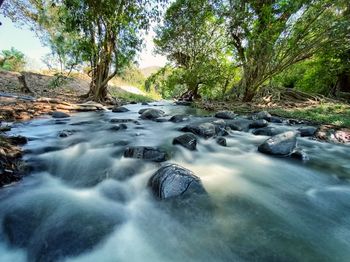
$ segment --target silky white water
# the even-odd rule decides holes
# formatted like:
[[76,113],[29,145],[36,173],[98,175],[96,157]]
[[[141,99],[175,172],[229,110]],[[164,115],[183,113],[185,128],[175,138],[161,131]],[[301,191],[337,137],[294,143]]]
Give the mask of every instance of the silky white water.
[[[25,152],[24,158],[32,168],[30,174],[19,183],[0,189],[0,261],[103,261],[110,262],[157,261],[161,262],[180,261],[350,261],[350,147],[314,141],[307,138],[298,138],[298,145],[304,149],[311,160],[304,162],[287,158],[280,158],[264,155],[257,151],[257,146],[267,138],[249,133],[233,131],[226,137],[228,146],[222,147],[215,143],[215,139],[200,139],[196,151],[189,151],[183,147],[171,145],[173,138],[181,134],[179,129],[188,123],[157,122],[138,119],[138,110],[148,106],[128,105],[130,111],[125,113],[97,112],[76,114],[68,119],[58,120],[47,117],[15,125],[11,133],[28,137],[30,141],[24,148]],[[124,158],[123,153],[126,146],[160,146],[172,154],[169,163],[176,163],[192,171],[200,177],[210,197],[210,211],[206,210],[205,205],[197,207],[170,207],[154,199],[147,187],[148,179],[162,164]],[[191,114],[190,122],[203,117],[191,108],[166,103],[159,104],[156,109],[162,109],[168,114]],[[128,121],[126,130],[114,131],[110,129],[114,124],[109,121],[113,118],[138,120],[140,125]],[[64,138],[57,137],[61,130],[72,130],[74,135]]]

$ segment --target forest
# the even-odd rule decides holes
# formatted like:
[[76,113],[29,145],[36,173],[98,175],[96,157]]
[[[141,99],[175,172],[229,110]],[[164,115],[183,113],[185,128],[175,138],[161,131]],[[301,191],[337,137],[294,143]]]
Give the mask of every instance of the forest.
[[144,85],[147,90],[155,89],[164,98],[184,98],[188,100],[205,99],[222,99],[249,102],[261,97],[282,98],[286,91],[294,90],[310,94],[318,94],[329,97],[349,98],[350,72],[349,59],[350,45],[349,40],[350,8],[347,0],[331,0],[263,1],[258,0],[246,1],[201,1],[197,0],[159,1],[73,1],[36,1],[5,1],[1,10],[3,14],[22,26],[28,26],[36,32],[44,44],[50,47],[52,54],[62,73],[83,69],[91,76],[90,92],[86,95],[97,101],[106,101],[108,81],[135,63],[135,58],[142,47],[144,34],[154,25],[156,33],[154,40],[156,48],[155,52],[167,57],[168,64],[148,78]]

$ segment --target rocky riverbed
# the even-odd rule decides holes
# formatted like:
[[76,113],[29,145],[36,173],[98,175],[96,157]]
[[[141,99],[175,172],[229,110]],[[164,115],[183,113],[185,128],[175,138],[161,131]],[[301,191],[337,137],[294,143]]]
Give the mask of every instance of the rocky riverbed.
[[28,175],[21,181],[0,190],[0,220],[1,226],[0,261],[242,261],[347,261],[350,254],[349,232],[350,202],[350,169],[349,162],[350,146],[321,142],[317,139],[322,129],[309,123],[272,116],[264,111],[242,116],[230,111],[222,111],[211,114],[190,107],[167,102],[135,104],[92,112],[74,113],[58,111],[31,121],[14,123],[6,135],[27,140],[17,158],[21,157]]

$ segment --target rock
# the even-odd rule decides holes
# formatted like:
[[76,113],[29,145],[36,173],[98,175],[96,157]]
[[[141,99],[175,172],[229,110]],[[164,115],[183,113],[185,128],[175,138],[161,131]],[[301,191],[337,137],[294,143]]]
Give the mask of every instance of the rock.
[[237,116],[236,115],[233,111],[220,111],[216,113],[215,116],[216,118],[227,119],[233,119]]
[[258,119],[260,120],[256,120],[252,122],[249,124],[249,128],[261,128],[266,127],[268,126],[268,122],[267,121],[263,119]]
[[151,177],[148,183],[148,186],[151,190],[154,196],[162,200],[166,199],[192,195],[193,194],[207,194],[199,178],[193,174],[190,170],[184,168],[178,165],[171,164],[162,167]]
[[141,105],[148,105],[150,104],[146,102],[142,102]]
[[137,104],[137,102],[135,101],[130,101],[129,104]]
[[293,119],[288,119],[287,122],[288,125],[298,125],[305,124],[307,123],[303,120]]
[[221,137],[218,137],[216,140],[217,144],[218,144],[225,147],[227,146],[227,142],[225,138]]
[[55,111],[53,112],[52,113],[52,117],[55,118],[66,118],[71,116],[63,112],[59,111]]
[[168,120],[175,123],[184,122],[182,121],[186,121],[190,118],[188,116],[184,115],[175,115],[173,116]]
[[292,131],[288,131],[281,134],[272,137],[268,139],[258,147],[258,151],[266,154],[279,155],[288,155],[292,153],[296,146],[297,140],[296,135],[297,137],[297,133]]
[[160,123],[164,122],[168,122],[169,120],[170,119],[165,117],[162,117],[154,119],[155,122],[159,122]]
[[196,150],[197,141],[196,136],[191,133],[188,133],[184,134],[175,138],[174,137],[173,144],[176,145],[178,144],[192,151],[195,150]]
[[6,132],[11,130],[11,126],[7,125],[5,126],[1,126],[0,128],[0,132]]
[[8,138],[9,142],[14,145],[23,145],[27,143],[28,141],[28,139],[26,137],[22,136],[18,135],[20,136],[13,136]]
[[271,116],[269,120],[268,121],[272,123],[283,123],[283,120],[280,118],[275,116]]
[[137,147],[128,147],[124,152],[124,157],[129,158],[133,158],[146,160],[156,162],[163,162],[168,160],[169,158],[167,152],[161,149],[153,147],[149,147],[139,146]]
[[138,121],[131,119],[119,119],[113,118],[115,119],[111,119],[110,122],[113,123],[129,123],[129,122],[133,123],[137,125],[141,125],[140,124]]
[[186,132],[190,132],[202,137],[207,138],[214,137],[212,136],[216,135],[216,128],[214,124],[210,123],[202,123],[200,124],[192,124],[188,125],[181,129],[181,131]]
[[187,106],[191,106],[192,104],[192,102],[188,101],[176,101],[175,103],[176,105]]
[[309,160],[309,159],[308,155],[302,150],[300,149],[296,149],[289,155],[293,158],[299,160],[305,161]]
[[227,126],[231,128],[232,130],[248,132],[251,124],[252,122],[251,120],[240,118],[242,119],[227,120],[226,122]]
[[297,130],[299,131],[301,136],[303,137],[314,136],[317,130],[317,128],[315,127],[309,126],[305,126],[307,127],[302,127]]
[[112,110],[112,112],[119,113],[127,112],[130,111],[130,110],[124,107],[114,107]]
[[283,128],[271,127],[266,127],[262,128],[259,128],[255,130],[252,132],[254,135],[271,136],[277,135],[282,133],[286,131],[287,130]]
[[271,114],[266,111],[263,111],[259,112],[253,115],[252,118],[254,120],[258,120],[263,119],[267,121],[269,121],[271,118]]
[[152,109],[148,109],[143,112],[142,113],[140,117],[143,119],[147,119],[151,120],[164,116],[164,111],[158,109],[150,108]]
[[116,125],[110,128],[110,130],[115,131],[123,130],[127,129],[127,125],[123,123],[122,124]]
[[72,135],[76,132],[73,130],[63,130],[59,132],[58,135],[59,137],[64,138]]
[[137,112],[140,114],[141,114],[147,110],[152,108],[144,108],[142,109],[141,109]]

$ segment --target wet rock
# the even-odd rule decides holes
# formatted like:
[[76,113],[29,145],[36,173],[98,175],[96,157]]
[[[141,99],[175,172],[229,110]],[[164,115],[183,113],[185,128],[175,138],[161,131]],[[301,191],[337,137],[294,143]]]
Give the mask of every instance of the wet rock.
[[154,119],[164,116],[164,111],[158,109],[150,108],[152,109],[148,109],[143,112],[142,113],[140,117],[143,119],[153,120]]
[[7,125],[5,126],[1,126],[0,128],[0,132],[6,132],[11,130],[11,126]]
[[187,106],[191,106],[192,104],[192,102],[188,101],[176,101],[175,103],[176,105]]
[[232,111],[220,111],[216,113],[215,116],[216,118],[227,119],[234,119],[237,115]]
[[114,107],[112,110],[112,112],[119,113],[127,112],[130,111],[130,110],[124,107]]
[[163,123],[164,122],[168,122],[169,120],[170,119],[165,117],[162,117],[154,119],[155,122]]
[[267,121],[269,121],[271,118],[272,117],[271,114],[266,111],[262,111],[260,112],[259,112],[253,115],[252,118],[254,120],[258,120],[263,119]]
[[63,130],[59,132],[58,135],[59,137],[64,138],[68,137],[74,134],[75,132],[75,130]]
[[172,116],[169,120],[169,121],[176,123],[187,121],[189,118],[188,116],[184,115],[176,115]]
[[309,158],[307,154],[301,149],[297,148],[299,149],[295,149],[290,155],[290,157],[295,159],[305,161],[309,160]]
[[37,232],[31,240],[28,247],[28,253],[29,261],[37,262],[58,261],[62,261],[69,257],[73,257],[92,250],[119,226],[124,222],[125,218],[123,214],[124,211],[121,207],[120,210],[101,210],[101,208],[94,208],[90,210],[86,210],[86,208],[81,208],[77,206],[72,206],[76,209],[68,212],[59,214],[61,216],[52,216],[48,218],[48,223],[44,224],[46,230],[41,233]]
[[129,104],[137,104],[137,102],[136,101],[133,101],[129,102]]
[[146,102],[142,102],[141,105],[148,105],[150,104]]
[[306,121],[297,119],[288,119],[287,122],[288,125],[297,125],[306,124]]
[[272,137],[268,139],[258,147],[258,151],[266,154],[279,155],[288,155],[293,152],[296,146],[297,140],[296,135],[297,137],[297,133],[292,131],[288,131],[281,134]]
[[185,196],[188,196],[194,194],[207,194],[199,178],[193,174],[190,170],[184,168],[178,165],[171,164],[162,167],[151,177],[148,183],[148,187],[150,188],[154,196],[160,199],[167,199]]
[[110,130],[115,131],[123,130],[127,129],[127,125],[123,123],[122,124],[116,125],[110,128]]
[[217,144],[218,144],[225,147],[227,146],[227,142],[225,138],[223,137],[218,137],[216,140]]
[[168,160],[169,158],[167,152],[161,149],[153,147],[147,147],[139,146],[137,147],[131,147],[127,148],[124,152],[124,157],[129,158],[141,159],[156,162],[163,162]]
[[285,128],[269,127],[265,127],[263,128],[259,128],[255,130],[252,132],[254,135],[269,136],[274,136],[280,134],[284,132],[286,132],[286,130]]
[[141,114],[147,110],[151,108],[144,108],[142,109],[141,109],[137,112],[140,114]]
[[70,115],[66,113],[59,111],[55,111],[53,112],[52,113],[52,117],[55,118],[66,118],[70,117]]
[[261,128],[266,127],[268,126],[268,122],[267,121],[263,119],[258,119],[260,120],[256,120],[252,122],[249,124],[249,128]]
[[269,120],[268,121],[272,123],[283,123],[283,120],[280,118],[275,116],[271,116]]
[[113,118],[115,119],[111,119],[110,122],[113,123],[131,123],[129,122],[136,124],[136,125],[140,125],[141,124],[137,121],[132,119],[119,119]]
[[28,139],[26,137],[22,136],[18,135],[20,136],[16,136],[8,137],[9,142],[14,145],[23,145],[27,143],[28,141]]
[[251,120],[240,118],[242,119],[227,120],[226,122],[227,126],[231,128],[233,130],[239,131],[248,132],[251,124],[252,122]]
[[207,138],[208,138],[212,137],[216,135],[216,128],[214,124],[210,123],[202,123],[200,124],[192,124],[188,125],[181,129],[181,131],[186,132],[190,132],[202,137]]
[[197,141],[196,136],[191,133],[188,133],[184,134],[175,138],[174,137],[173,144],[176,145],[180,145],[190,150],[196,150]]
[[305,126],[307,127],[302,127],[297,130],[299,131],[301,136],[303,137],[314,136],[317,130],[317,128],[315,127],[309,126]]

